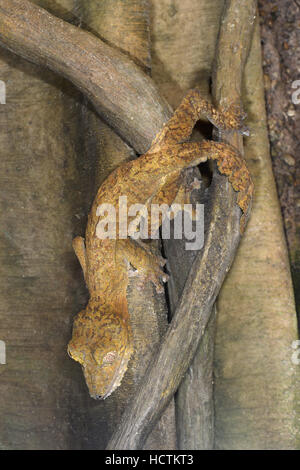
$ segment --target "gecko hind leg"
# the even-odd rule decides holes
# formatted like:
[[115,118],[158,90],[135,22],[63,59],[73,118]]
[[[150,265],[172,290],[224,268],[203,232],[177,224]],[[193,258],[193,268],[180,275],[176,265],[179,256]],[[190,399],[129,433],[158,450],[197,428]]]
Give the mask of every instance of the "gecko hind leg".
[[167,165],[167,161],[169,162],[170,172],[195,166],[207,160],[216,160],[220,173],[226,175],[234,190],[239,193],[237,202],[243,213],[247,215],[253,193],[253,184],[249,170],[243,157],[234,147],[226,143],[210,141],[203,141],[198,143],[194,142],[179,144],[175,144],[169,148],[169,154],[162,155],[162,164]]
[[158,238],[159,230],[166,216],[170,221],[177,217],[178,211],[183,211],[185,204],[192,208],[191,215],[193,220],[196,220],[196,213],[191,200],[191,191],[196,188],[192,186],[195,184],[188,185],[186,179],[186,175],[182,172],[174,177],[171,173],[171,177],[166,184],[162,186],[151,202],[162,209],[156,217],[152,217],[152,211],[148,212],[148,231],[149,237],[154,234],[154,238]]
[[[198,220],[198,216],[197,212],[195,208],[195,204],[192,200],[191,193],[194,189],[199,189],[201,184],[200,181],[195,179],[192,183],[188,184],[186,180],[179,186],[178,192],[175,198],[172,203],[172,205],[177,205],[181,206],[181,210],[185,210],[186,204],[189,208],[189,212],[191,217],[193,221]],[[176,215],[175,210],[171,215],[171,221]]]
[[189,138],[196,123],[202,116],[206,117],[216,128],[225,131],[235,130],[243,135],[249,135],[249,130],[245,127],[243,122],[247,115],[241,109],[241,107],[232,105],[225,108],[216,109],[209,101],[202,98],[200,90],[194,89],[188,92],[172,116],[155,139],[149,151],[151,153],[158,150],[162,147],[177,143],[183,142]]

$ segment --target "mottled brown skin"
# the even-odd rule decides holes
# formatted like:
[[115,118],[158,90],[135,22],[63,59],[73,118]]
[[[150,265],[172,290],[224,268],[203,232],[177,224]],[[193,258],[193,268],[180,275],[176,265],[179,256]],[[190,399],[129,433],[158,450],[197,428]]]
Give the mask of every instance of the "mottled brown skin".
[[202,115],[206,116],[214,126],[222,130],[234,130],[245,134],[242,124],[243,116],[235,109],[218,111],[209,103],[201,98],[198,89],[189,92],[172,117],[158,134],[147,153],[136,160],[124,163],[109,176],[100,187],[89,215],[85,240],[78,236],[72,243],[83,270],[90,297],[87,307],[77,315],[74,323],[73,336],[68,346],[68,351],[71,357],[82,365],[85,378],[90,394],[94,398],[106,398],[119,386],[126,370],[133,351],[133,343],[126,297],[126,293],[132,266],[142,279],[152,280],[159,292],[162,288],[161,281],[166,281],[167,277],[162,268],[165,260],[152,254],[145,244],[131,239],[101,239],[97,237],[96,230],[99,219],[96,208],[104,203],[112,204],[116,208],[117,220],[119,197],[126,195],[128,200],[128,206],[136,203],[145,204],[149,210],[152,203],[171,205],[174,201],[180,202],[185,194],[182,188],[184,170],[210,159],[216,160],[220,172],[227,176],[234,189],[238,194],[237,202],[243,213],[241,220],[241,231],[243,230],[253,191],[253,185],[249,172],[241,155],[231,146],[221,142],[203,141],[199,143],[187,142],[195,124]]

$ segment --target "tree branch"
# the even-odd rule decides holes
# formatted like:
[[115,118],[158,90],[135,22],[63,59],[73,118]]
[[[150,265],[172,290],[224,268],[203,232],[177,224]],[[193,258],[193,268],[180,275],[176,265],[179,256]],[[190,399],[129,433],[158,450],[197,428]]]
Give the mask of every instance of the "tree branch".
[[39,65],[46,66],[70,80],[88,97],[102,117],[129,143],[140,153],[144,153],[149,147],[155,136],[171,115],[171,110],[167,103],[160,95],[152,80],[137,66],[121,52],[105,43],[91,34],[57,18],[38,6],[26,0],[0,0],[0,44],[19,55]]

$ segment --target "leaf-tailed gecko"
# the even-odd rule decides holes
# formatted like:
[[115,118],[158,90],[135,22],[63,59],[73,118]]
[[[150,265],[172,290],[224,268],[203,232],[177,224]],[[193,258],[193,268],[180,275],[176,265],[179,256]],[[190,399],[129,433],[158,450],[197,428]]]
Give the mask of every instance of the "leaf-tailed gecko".
[[90,395],[95,399],[106,398],[120,385],[133,351],[133,341],[127,304],[126,294],[130,273],[130,264],[142,278],[153,281],[159,291],[162,282],[168,279],[162,268],[165,261],[151,252],[143,242],[138,243],[129,237],[125,239],[100,239],[97,235],[97,226],[99,219],[97,208],[102,204],[112,204],[118,212],[119,197],[126,195],[129,205],[139,203],[148,206],[155,203],[171,205],[174,201],[180,202],[185,193],[182,189],[182,177],[184,170],[210,159],[216,160],[220,173],[227,176],[234,190],[238,192],[237,203],[242,210],[241,231],[243,230],[253,191],[253,183],[243,158],[231,145],[213,141],[187,142],[196,123],[203,114],[213,125],[222,130],[235,130],[243,134],[245,130],[242,123],[244,116],[236,109],[218,110],[200,96],[200,92],[196,89],[189,92],[173,115],[156,137],[148,151],[137,159],[123,164],[110,174],[99,189],[88,218],[85,240],[81,237],[76,237],[73,241],[73,247],[81,265],[90,296],[87,306],[75,318],[72,338],[68,346],[69,355],[81,364]]

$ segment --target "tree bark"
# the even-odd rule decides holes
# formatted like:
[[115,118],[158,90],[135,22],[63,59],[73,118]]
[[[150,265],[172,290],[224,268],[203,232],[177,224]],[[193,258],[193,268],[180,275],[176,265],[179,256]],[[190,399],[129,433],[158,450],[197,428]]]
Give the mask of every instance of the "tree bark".
[[297,396],[299,388],[299,366],[292,363],[292,342],[297,340],[297,326],[290,271],[278,202],[270,160],[265,109],[261,58],[260,35],[257,21],[254,39],[246,69],[244,85],[244,96],[251,134],[246,140],[245,157],[254,180],[255,192],[251,219],[241,244],[234,264],[223,286],[218,303],[218,321],[216,343],[215,385],[216,401],[216,447],[224,449],[299,449],[299,400]]
[[55,17],[27,0],[0,0],[0,44],[29,60],[37,64],[45,66],[64,76],[74,83],[92,102],[98,112],[120,135],[140,153],[145,152],[156,135],[170,116],[171,110],[164,99],[159,94],[151,79],[131,60],[114,48],[108,45],[93,35]]

